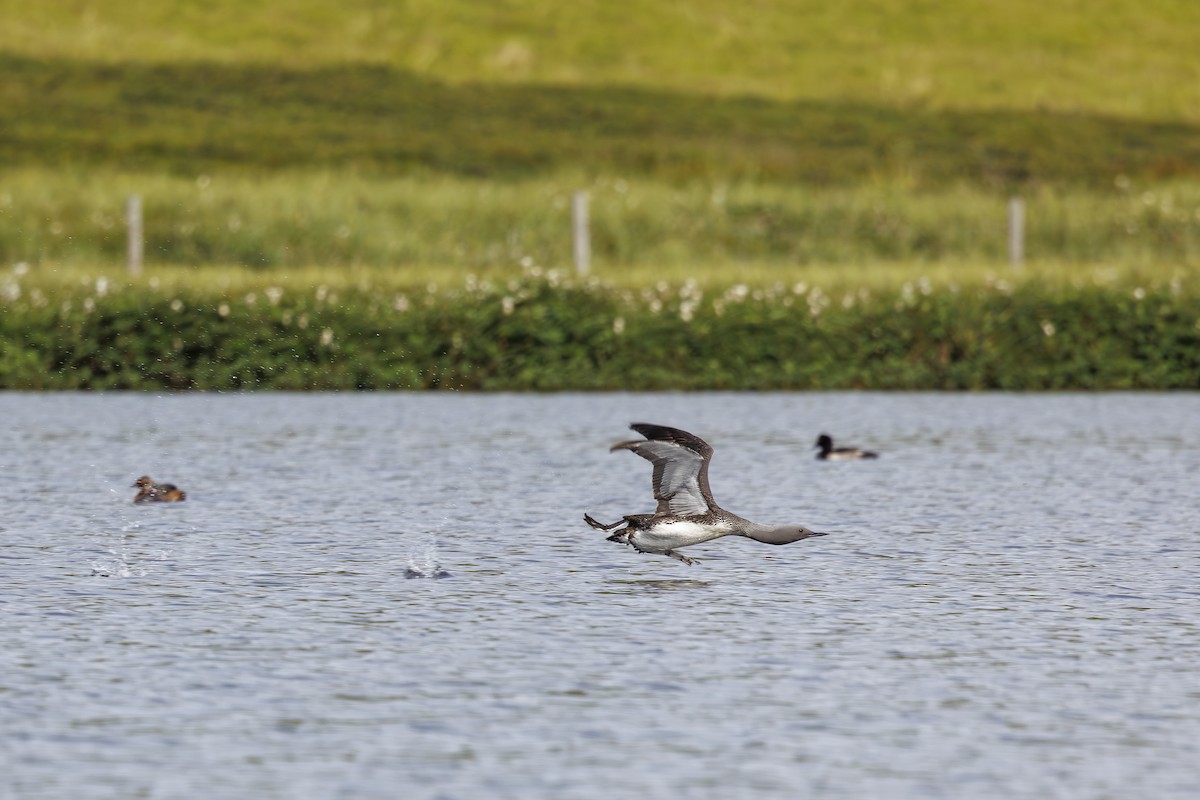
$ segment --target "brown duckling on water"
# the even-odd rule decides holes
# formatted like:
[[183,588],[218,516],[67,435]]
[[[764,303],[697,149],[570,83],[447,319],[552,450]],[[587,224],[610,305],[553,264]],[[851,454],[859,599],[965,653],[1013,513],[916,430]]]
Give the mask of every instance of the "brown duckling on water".
[[143,475],[132,486],[140,489],[133,501],[134,503],[151,502],[178,502],[186,500],[186,493],[175,485],[170,483],[156,483],[148,476]]

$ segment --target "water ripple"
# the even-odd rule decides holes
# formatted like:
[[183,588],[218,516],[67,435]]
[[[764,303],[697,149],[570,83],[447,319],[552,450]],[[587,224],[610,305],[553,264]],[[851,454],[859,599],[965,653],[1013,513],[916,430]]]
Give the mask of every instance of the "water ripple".
[[[989,798],[1049,796],[1191,798],[1200,732],[1194,665],[1200,644],[1200,564],[1193,545],[1200,523],[1193,482],[1200,471],[1200,398],[1195,395],[926,395],[922,394],[280,395],[0,394],[0,497],[6,510],[0,668],[0,739],[10,791],[17,797],[331,796],[440,798],[521,797]],[[832,535],[780,549],[729,539],[699,547],[695,568],[612,544],[579,522],[585,509],[608,517],[652,508],[645,463],[606,450],[635,418],[679,425],[708,437],[717,449],[711,477],[718,500],[753,519],[800,521]],[[883,452],[877,463],[819,464],[809,447],[821,429]],[[190,497],[181,505],[132,506],[132,478],[145,473],[183,485]]]

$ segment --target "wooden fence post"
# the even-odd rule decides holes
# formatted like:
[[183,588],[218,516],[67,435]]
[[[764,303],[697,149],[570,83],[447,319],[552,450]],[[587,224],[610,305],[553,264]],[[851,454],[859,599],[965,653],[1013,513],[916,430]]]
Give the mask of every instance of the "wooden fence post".
[[574,260],[577,272],[581,275],[587,274],[590,268],[590,233],[589,228],[588,193],[584,191],[576,191],[572,199],[572,216],[573,248]]
[[126,205],[126,217],[128,233],[127,252],[127,267],[130,274],[136,276],[142,272],[144,247],[143,240],[143,219],[141,197],[135,193],[128,197]]
[[1009,202],[1008,211],[1008,251],[1011,266],[1019,266],[1022,262],[1024,257],[1025,221],[1025,211],[1023,199],[1019,197],[1012,197]]

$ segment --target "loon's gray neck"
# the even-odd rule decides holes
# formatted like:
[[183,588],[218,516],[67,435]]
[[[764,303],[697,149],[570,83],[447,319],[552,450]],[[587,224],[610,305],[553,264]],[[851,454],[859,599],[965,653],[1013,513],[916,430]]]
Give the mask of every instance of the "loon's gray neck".
[[740,520],[734,526],[734,532],[762,543],[777,545],[789,544],[813,536],[822,536],[827,534],[813,531],[799,525],[767,525],[746,520]]

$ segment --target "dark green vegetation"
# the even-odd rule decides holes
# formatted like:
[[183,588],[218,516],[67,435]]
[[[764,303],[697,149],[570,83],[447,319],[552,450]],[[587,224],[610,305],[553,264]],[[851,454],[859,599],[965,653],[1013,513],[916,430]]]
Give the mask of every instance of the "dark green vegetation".
[[858,102],[773,100],[753,97],[717,97],[647,89],[443,83],[390,67],[357,64],[300,69],[264,64],[102,64],[58,59],[44,61],[0,53],[3,99],[0,105],[0,165],[163,170],[186,175],[221,169],[272,170],[303,167],[403,173],[415,170],[504,178],[523,177],[581,167],[591,174],[629,175],[667,180],[722,179],[842,184],[873,175],[908,174],[929,186],[962,181],[1005,189],[1031,182],[1110,186],[1118,176],[1139,179],[1200,177],[1200,129],[1195,124],[1125,119],[1090,113],[1008,110],[921,110]]
[[829,294],[807,286],[754,289],[738,285],[713,297],[691,284],[633,293],[592,285],[556,285],[554,280],[526,279],[505,286],[390,294],[360,289],[291,293],[275,288],[229,300],[212,293],[174,293],[86,287],[51,302],[39,292],[21,293],[8,284],[9,304],[0,319],[0,387],[16,389],[575,389],[1118,389],[1200,389],[1200,296],[1173,286],[1128,290],[1076,287],[1068,291],[1028,282],[1012,289],[1001,284],[935,291],[909,284],[890,291]]

